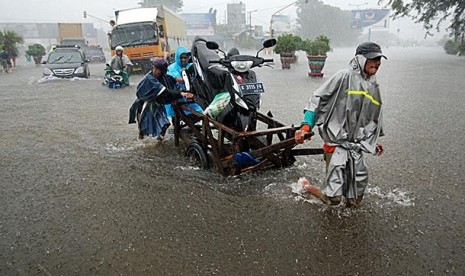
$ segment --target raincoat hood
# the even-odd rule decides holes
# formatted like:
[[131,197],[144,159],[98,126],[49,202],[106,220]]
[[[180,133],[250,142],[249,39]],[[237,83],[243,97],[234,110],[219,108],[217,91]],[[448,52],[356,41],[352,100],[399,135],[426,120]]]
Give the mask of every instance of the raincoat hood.
[[156,97],[166,89],[150,71],[138,84],[137,86],[137,90],[136,94],[137,98],[143,101],[154,101]]
[[363,79],[366,79],[366,74],[364,71],[365,64],[367,60],[363,55],[356,55],[350,62],[350,67],[353,72],[354,70],[354,73],[359,74],[361,75]]
[[181,64],[180,56],[183,54],[186,54],[190,56],[190,52],[185,47],[181,46],[180,46],[176,49],[175,56],[175,63],[180,67],[182,67]]
[[181,64],[180,56],[185,53],[190,55],[190,52],[185,47],[181,46],[180,46],[176,49],[175,56],[175,60],[168,68],[168,74],[173,77],[176,78],[180,77],[181,76],[181,72],[183,68],[189,68],[192,64],[193,63],[189,63],[184,67],[182,67]]

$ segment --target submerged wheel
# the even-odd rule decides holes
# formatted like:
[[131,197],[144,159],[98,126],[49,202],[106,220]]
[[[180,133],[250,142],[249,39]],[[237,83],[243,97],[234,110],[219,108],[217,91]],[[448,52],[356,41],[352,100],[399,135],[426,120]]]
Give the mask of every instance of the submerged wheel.
[[209,167],[208,157],[206,152],[204,148],[197,142],[191,142],[186,151],[186,155],[189,159],[189,163],[191,166],[195,166],[204,169],[208,169]]

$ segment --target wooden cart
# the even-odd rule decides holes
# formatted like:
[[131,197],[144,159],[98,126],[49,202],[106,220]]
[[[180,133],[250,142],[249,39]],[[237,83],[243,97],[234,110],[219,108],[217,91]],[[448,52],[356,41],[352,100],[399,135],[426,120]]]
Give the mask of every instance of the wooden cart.
[[[257,121],[266,126],[262,130],[238,132],[213,119],[209,116],[199,113],[182,103],[177,103],[174,107],[175,113],[174,120],[174,133],[175,145],[179,146],[181,139],[187,145],[186,154],[191,164],[207,169],[214,169],[224,176],[230,176],[264,169],[285,167],[293,164],[297,155],[312,155],[324,153],[321,148],[303,148],[295,149],[296,144],[294,140],[295,131],[300,127],[287,126],[274,119],[270,111],[267,115],[257,112]],[[186,116],[183,110],[188,110],[191,114]]]

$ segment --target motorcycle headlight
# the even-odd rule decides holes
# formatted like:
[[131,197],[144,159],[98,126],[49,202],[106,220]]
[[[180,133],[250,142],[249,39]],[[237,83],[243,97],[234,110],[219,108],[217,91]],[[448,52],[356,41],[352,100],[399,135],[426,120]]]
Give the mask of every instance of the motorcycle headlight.
[[53,74],[53,72],[48,68],[44,68],[43,75],[45,76],[49,76]]
[[75,71],[75,73],[82,74],[80,73],[84,73],[84,67],[80,66],[82,67],[78,67]]
[[252,67],[253,63],[253,61],[233,61],[232,60],[231,65],[237,72],[247,72]]

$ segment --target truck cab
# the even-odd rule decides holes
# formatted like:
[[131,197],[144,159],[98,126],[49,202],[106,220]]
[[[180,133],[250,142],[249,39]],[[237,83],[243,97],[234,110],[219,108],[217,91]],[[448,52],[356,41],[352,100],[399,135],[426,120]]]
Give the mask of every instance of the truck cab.
[[139,70],[145,73],[149,71],[151,67],[151,60],[155,57],[161,57],[166,58],[180,45],[187,46],[187,33],[184,21],[178,15],[162,6],[157,7],[145,8],[139,8],[117,11],[115,12],[116,24],[111,32],[110,41],[110,47],[112,51],[112,55],[114,55],[114,49],[118,46],[124,47],[124,52],[134,65],[135,72]]

